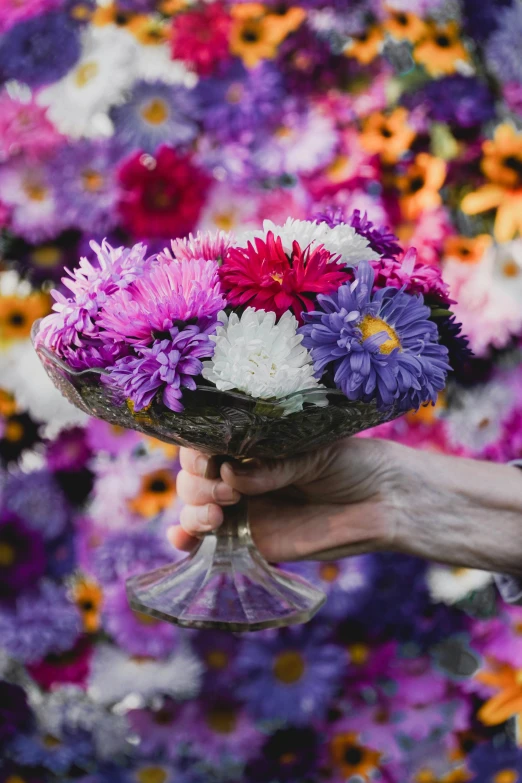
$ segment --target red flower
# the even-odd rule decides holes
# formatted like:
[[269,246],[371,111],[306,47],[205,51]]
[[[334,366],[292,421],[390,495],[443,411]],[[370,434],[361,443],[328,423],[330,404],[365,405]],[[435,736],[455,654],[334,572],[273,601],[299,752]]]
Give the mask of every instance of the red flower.
[[50,690],[54,685],[71,684],[84,688],[90,671],[90,663],[93,651],[93,646],[86,636],[81,636],[71,650],[55,655],[50,655],[46,658],[34,664],[27,664],[27,668],[32,678],[45,690]]
[[186,235],[195,228],[204,201],[209,183],[207,175],[193,165],[189,156],[178,155],[174,150],[166,146],[161,146],[154,157],[137,152],[124,163],[119,173],[121,190],[119,209],[123,225],[135,238],[172,238]]
[[316,295],[330,293],[337,290],[349,277],[347,271],[337,265],[335,257],[322,246],[302,250],[297,242],[293,242],[292,251],[290,257],[284,252],[281,237],[275,238],[273,233],[269,231],[266,240],[255,238],[255,246],[249,242],[247,248],[234,248],[230,249],[220,269],[221,282],[229,303],[234,306],[248,305],[267,311],[274,311],[280,318],[289,308],[302,324],[301,312],[314,310]]
[[200,76],[207,76],[213,73],[220,62],[230,59],[229,38],[231,19],[220,3],[213,3],[199,9],[180,14],[174,19],[172,27],[171,50],[172,58],[182,60],[187,66],[191,66]]

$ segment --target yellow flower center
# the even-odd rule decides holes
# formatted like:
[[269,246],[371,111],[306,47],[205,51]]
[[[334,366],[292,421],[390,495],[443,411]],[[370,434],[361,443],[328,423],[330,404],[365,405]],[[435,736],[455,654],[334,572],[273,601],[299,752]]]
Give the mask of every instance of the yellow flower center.
[[17,775],[11,775],[6,779],[5,783],[27,783],[24,779]]
[[79,4],[72,9],[71,15],[74,19],[79,20],[83,20],[88,19],[91,14],[91,11],[87,5]]
[[99,67],[97,63],[93,61],[82,64],[78,67],[75,74],[75,82],[77,87],[82,88],[84,87],[98,75]]
[[209,668],[220,670],[224,669],[228,663],[228,656],[224,651],[220,650],[213,650],[208,653],[206,657],[206,661]]
[[217,709],[210,710],[207,716],[207,722],[210,728],[220,734],[229,734],[233,732],[237,723],[237,718],[235,712],[231,709]]
[[437,778],[432,770],[426,768],[422,768],[424,769],[419,770],[415,777],[415,783],[437,783]]
[[41,185],[29,183],[26,183],[23,188],[25,192],[29,199],[40,202],[44,201],[47,195],[47,188]]
[[286,651],[277,656],[274,663],[273,670],[276,678],[285,684],[292,684],[300,680],[304,673],[305,669],[305,663],[301,654],[295,651]]
[[156,618],[146,614],[139,612],[134,612],[136,619],[142,624],[148,626],[155,625],[159,622]]
[[350,659],[353,664],[358,665],[364,665],[367,661],[369,657],[369,649],[366,645],[358,644],[351,645],[348,649],[350,655]]
[[20,422],[15,420],[10,420],[6,425],[4,432],[4,438],[8,441],[12,442],[16,442],[20,440],[23,436],[24,432],[24,428]]
[[214,216],[213,221],[216,227],[221,230],[226,231],[231,231],[234,227],[236,223],[232,212],[221,212],[223,213],[218,213]]
[[40,267],[52,267],[59,263],[61,258],[61,254],[60,249],[55,246],[47,245],[35,249],[33,252],[31,257],[34,264]]
[[340,571],[339,566],[335,563],[325,563],[320,566],[320,576],[324,581],[329,582],[334,582],[338,578]]
[[82,174],[82,179],[85,189],[91,192],[97,192],[102,188],[104,181],[103,175],[96,171],[92,169],[86,169]]
[[275,282],[281,285],[283,281],[283,274],[281,273],[272,273],[270,276]]
[[512,259],[507,259],[504,263],[502,269],[504,276],[510,278],[517,277],[520,272],[520,268],[518,264]]
[[0,542],[0,566],[5,567],[9,567],[14,563],[15,559],[15,551],[13,547],[3,542]]
[[235,82],[230,85],[227,91],[225,97],[226,101],[231,104],[235,104],[239,103],[242,99],[244,95],[244,86],[239,82]]
[[166,783],[168,777],[168,773],[160,767],[155,767],[152,766],[148,767],[144,767],[137,772],[136,777],[138,783]]
[[285,752],[287,753],[283,753],[280,757],[279,760],[282,765],[287,765],[295,763],[297,759],[297,757],[295,753],[289,752]]
[[518,783],[519,779],[518,773],[514,770],[505,769],[500,771],[495,775],[493,779],[493,783]]
[[142,117],[149,123],[153,125],[160,125],[166,121],[169,115],[168,107],[164,101],[158,98],[153,98],[150,102],[145,105],[141,112]]
[[379,351],[383,354],[390,354],[395,348],[401,349],[401,344],[396,331],[381,319],[370,315],[365,315],[359,326],[364,340],[381,332],[385,332],[388,337],[379,347]]
[[43,737],[42,741],[45,747],[50,748],[54,748],[58,747],[62,744],[60,739],[50,734],[48,734]]

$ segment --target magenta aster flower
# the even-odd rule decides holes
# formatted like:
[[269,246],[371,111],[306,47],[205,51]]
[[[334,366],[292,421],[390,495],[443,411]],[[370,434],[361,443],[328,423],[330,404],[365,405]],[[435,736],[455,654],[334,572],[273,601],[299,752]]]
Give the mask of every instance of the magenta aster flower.
[[61,0],[24,0],[24,3],[19,0],[3,0],[0,18],[0,33],[4,33],[18,23],[57,8],[61,5]]
[[336,264],[337,258],[322,246],[303,249],[294,240],[290,256],[284,252],[281,236],[276,238],[270,230],[265,240],[257,238],[245,248],[232,248],[226,256],[220,269],[221,282],[227,294],[229,304],[236,306],[249,306],[267,311],[274,311],[279,318],[289,309],[298,320],[302,324],[302,313],[313,310],[317,294],[334,293],[348,278],[347,271]]
[[47,118],[45,109],[37,105],[33,97],[26,101],[17,100],[4,91],[0,96],[0,160],[4,161],[18,154],[22,154],[27,158],[36,159],[54,150],[64,139]]
[[137,348],[138,356],[128,356],[118,360],[110,372],[110,379],[114,386],[122,390],[133,403],[137,412],[150,404],[158,391],[163,389],[163,402],[170,409],[179,412],[184,409],[181,401],[183,388],[194,390],[196,386],[195,377],[201,374],[203,367],[201,359],[211,357],[215,348],[209,337],[215,332],[217,322],[213,319],[208,326],[190,325],[181,330],[177,327],[172,328],[168,339],[155,341],[151,348],[145,347]]
[[449,288],[443,280],[440,267],[423,263],[418,258],[417,252],[414,248],[410,248],[401,259],[387,257],[374,260],[370,262],[375,273],[374,291],[389,286],[396,288],[403,288],[407,293],[414,294],[432,295],[447,302],[449,301]]
[[103,338],[140,344],[149,344],[155,334],[165,333],[177,323],[214,316],[227,305],[221,292],[217,262],[198,259],[154,263],[147,274],[133,283],[127,288],[117,292],[108,299],[97,320],[97,325],[104,330]]
[[229,233],[222,231],[215,232],[205,231],[198,231],[195,236],[191,233],[188,237],[172,240],[171,244],[173,256],[179,260],[189,260],[203,259],[210,261],[222,262],[232,243],[232,238]]
[[44,573],[46,565],[46,558],[43,537],[40,532],[27,526],[14,514],[7,510],[0,514],[0,600],[13,599],[22,591],[35,585]]

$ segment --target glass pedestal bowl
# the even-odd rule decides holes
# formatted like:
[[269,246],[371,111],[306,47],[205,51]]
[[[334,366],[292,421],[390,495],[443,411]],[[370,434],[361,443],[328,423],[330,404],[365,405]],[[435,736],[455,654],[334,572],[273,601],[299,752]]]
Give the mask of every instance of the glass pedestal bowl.
[[[335,440],[358,433],[400,415],[394,408],[380,412],[373,403],[351,402],[337,390],[310,390],[275,401],[257,400],[237,392],[221,392],[214,387],[202,386],[183,394],[184,412],[175,414],[156,398],[147,409],[136,413],[125,397],[106,382],[108,372],[99,369],[75,371],[38,343],[38,320],[33,327],[33,344],[50,378],[68,400],[85,412],[113,424],[139,431],[168,443],[191,447],[217,457],[212,463],[218,470],[219,462],[227,458],[283,458],[317,449]],[[255,547],[249,532],[247,499],[243,498],[237,505],[225,508],[225,520],[217,532],[204,537],[196,548],[183,560],[127,580],[127,593],[131,607],[137,611],[187,628],[216,628],[234,631],[252,631],[307,622],[327,600],[323,593],[300,577],[268,564]]]

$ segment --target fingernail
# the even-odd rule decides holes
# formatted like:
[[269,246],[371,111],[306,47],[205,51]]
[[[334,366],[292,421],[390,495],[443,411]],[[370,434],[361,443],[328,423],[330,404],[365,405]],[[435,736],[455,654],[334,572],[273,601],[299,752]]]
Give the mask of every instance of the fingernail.
[[239,500],[240,494],[235,490],[224,482],[220,482],[214,486],[213,495],[215,500],[222,502],[228,502],[235,501]]
[[205,526],[201,526],[203,530],[211,530],[218,526],[222,523],[223,519],[223,512],[219,507],[210,503],[207,507],[207,515],[206,513],[207,522]]
[[250,473],[260,468],[262,463],[257,459],[253,458],[247,460],[227,463],[235,475],[245,475]]
[[196,471],[199,476],[204,476],[207,470],[208,462],[208,458],[203,455],[199,455],[195,461],[195,467]]

